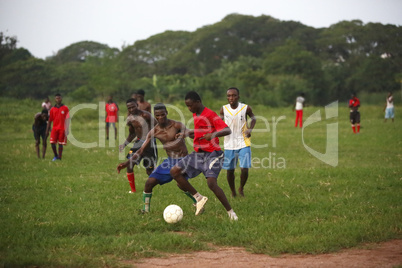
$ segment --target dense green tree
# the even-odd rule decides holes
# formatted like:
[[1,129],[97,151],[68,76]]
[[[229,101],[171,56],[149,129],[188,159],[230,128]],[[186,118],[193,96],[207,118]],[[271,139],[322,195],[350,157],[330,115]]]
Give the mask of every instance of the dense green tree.
[[394,25],[384,25],[377,23],[364,24],[361,20],[342,21],[327,28],[316,29],[294,21],[283,21],[264,15],[256,17],[237,14],[230,14],[220,22],[202,27],[193,32],[177,31],[168,31],[150,37],[119,50],[100,43],[85,41],[70,45],[45,61],[35,59],[25,48],[17,48],[17,38],[0,35],[0,94],[10,96],[26,96],[42,98],[44,94],[59,92],[78,100],[88,101],[104,98],[109,94],[114,94],[115,98],[126,99],[135,91],[141,88],[145,90],[147,99],[155,101],[179,101],[188,90],[196,90],[206,99],[211,101],[223,98],[228,87],[234,86],[240,88],[242,100],[251,104],[280,105],[289,105],[294,102],[294,97],[301,91],[305,92],[309,101],[315,104],[323,104],[336,99],[343,100],[349,97],[351,91],[355,91],[359,93],[378,94],[383,91],[399,89],[402,75],[402,27]]
[[89,41],[84,41],[75,43],[65,48],[58,51],[57,54],[49,58],[49,60],[57,64],[62,64],[70,62],[84,62],[89,57],[99,57],[101,58],[107,55],[114,54],[112,53],[118,54],[119,50],[113,47],[113,49],[106,45],[95,42]]
[[23,98],[43,98],[53,91],[52,85],[54,85],[51,75],[53,71],[47,63],[40,59],[30,58],[26,60],[22,60],[8,65],[4,68],[0,70],[0,76],[1,78],[0,87],[2,95],[7,96]]
[[[324,79],[324,72],[323,72],[320,59],[313,54],[313,53],[306,50],[295,41],[290,40],[284,45],[276,48],[275,51],[267,55],[264,60],[264,69],[267,74],[272,75],[293,75],[298,76],[307,82],[311,93],[308,99],[313,103],[318,103],[327,99],[327,92],[326,83]],[[297,91],[289,94],[297,95]]]

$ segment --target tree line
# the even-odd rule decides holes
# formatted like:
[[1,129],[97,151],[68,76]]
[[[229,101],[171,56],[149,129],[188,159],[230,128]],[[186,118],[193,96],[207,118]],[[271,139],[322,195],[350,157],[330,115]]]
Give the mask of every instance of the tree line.
[[39,98],[59,92],[78,101],[91,101],[112,94],[117,98],[124,99],[136,90],[142,88],[146,93],[146,97],[157,101],[172,102],[182,99],[187,91],[194,90],[200,93],[204,99],[222,98],[222,92],[233,86],[240,88],[242,98],[246,103],[274,106],[290,105],[299,92],[304,92],[311,103],[319,105],[334,100],[343,100],[349,98],[351,92],[372,94],[400,90],[402,78],[402,28],[395,25],[385,25],[378,23],[363,23],[359,20],[339,22],[327,28],[313,28],[294,21],[283,21],[264,15],[259,17],[231,14],[218,23],[202,27],[193,32],[179,31],[167,31],[119,49],[91,41],[85,41],[72,44],[44,60],[33,57],[27,49],[17,47],[17,38],[0,34],[0,95],[8,97]]

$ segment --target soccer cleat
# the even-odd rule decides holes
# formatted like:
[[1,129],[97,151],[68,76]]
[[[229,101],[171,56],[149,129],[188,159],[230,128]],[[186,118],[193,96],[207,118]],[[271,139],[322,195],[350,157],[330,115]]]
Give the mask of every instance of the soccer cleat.
[[230,220],[237,221],[238,219],[238,218],[235,212],[231,212],[233,213],[228,213]]
[[[204,207],[200,210],[199,214],[200,214],[204,213],[205,209],[205,207]],[[193,206],[196,208],[197,207],[196,203],[193,203]]]
[[60,158],[56,157],[54,157],[52,161],[61,160]]
[[133,194],[136,193],[130,190],[128,193],[131,194]]
[[201,200],[196,203],[196,210],[195,215],[199,215],[203,210],[206,203],[208,199],[207,197],[203,196]]
[[139,212],[139,214],[146,214],[150,212],[148,211],[146,211],[142,209],[140,209]]

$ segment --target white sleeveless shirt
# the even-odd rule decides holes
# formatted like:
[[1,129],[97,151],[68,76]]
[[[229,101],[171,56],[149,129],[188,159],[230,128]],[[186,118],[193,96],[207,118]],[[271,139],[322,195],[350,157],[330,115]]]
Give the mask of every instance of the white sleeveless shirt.
[[248,105],[239,102],[237,109],[232,109],[229,103],[223,106],[224,120],[227,125],[228,125],[232,132],[230,135],[224,136],[224,149],[231,150],[237,150],[246,147],[250,146],[251,140],[245,136],[245,131],[248,129],[247,126],[246,114]]
[[393,100],[393,96],[388,97],[386,98],[387,104],[386,108],[393,108],[394,107]]

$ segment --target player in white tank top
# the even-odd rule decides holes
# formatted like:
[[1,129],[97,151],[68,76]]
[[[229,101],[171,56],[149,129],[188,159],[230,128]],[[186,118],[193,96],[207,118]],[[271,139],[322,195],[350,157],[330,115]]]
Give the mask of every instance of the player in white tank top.
[[[254,115],[250,106],[239,102],[239,90],[236,88],[229,88],[227,91],[227,97],[229,104],[223,106],[220,111],[220,116],[231,129],[232,133],[224,138],[224,142],[225,156],[224,163],[222,168],[227,170],[227,180],[232,192],[232,196],[236,196],[235,183],[235,177],[234,172],[239,159],[239,165],[241,169],[240,184],[238,191],[241,196],[245,196],[243,190],[248,178],[248,170],[251,166],[251,139],[250,141],[251,134],[256,122]],[[247,116],[251,119],[250,126],[247,125]]]
[[224,117],[223,119],[230,128],[232,130],[232,134],[224,137],[224,149],[235,150],[250,146],[251,142],[250,141],[250,137],[246,137],[246,131],[248,130],[247,125],[246,114],[248,105],[239,102],[237,107],[234,109],[232,109],[230,104],[224,105],[223,108]]

